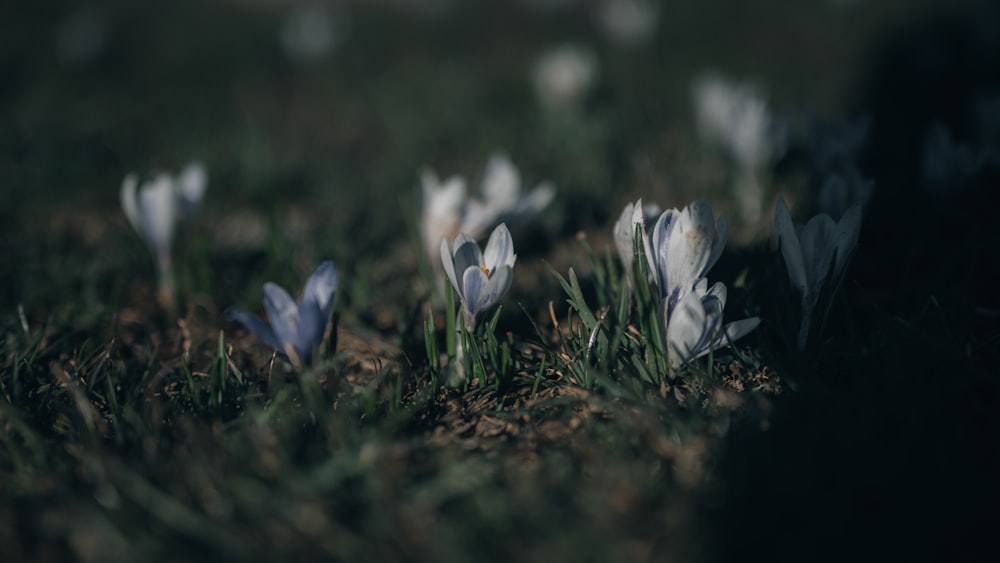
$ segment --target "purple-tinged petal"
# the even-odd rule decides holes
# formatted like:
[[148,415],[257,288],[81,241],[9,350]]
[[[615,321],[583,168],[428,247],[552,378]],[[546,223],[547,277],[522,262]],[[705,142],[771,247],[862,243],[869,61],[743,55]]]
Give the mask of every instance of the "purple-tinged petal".
[[295,347],[301,351],[305,350],[310,352],[322,340],[331,312],[338,283],[338,274],[334,262],[329,260],[321,263],[307,281],[299,306],[299,340]]
[[480,303],[481,295],[487,283],[487,276],[479,266],[470,266],[463,271],[462,292],[461,296],[463,311],[466,318],[466,330],[471,332],[475,327],[483,311],[475,307]]
[[266,344],[284,353],[283,346],[275,334],[271,326],[266,322],[257,316],[245,311],[237,309],[230,309],[225,312],[225,316],[229,319],[239,322],[251,332],[260,340]]
[[287,346],[293,345],[298,341],[299,329],[299,313],[298,306],[284,289],[276,284],[269,282],[264,285],[264,305],[276,337],[282,344],[281,349],[287,352]]
[[662,213],[654,225],[649,237],[649,244],[647,244],[647,260],[650,265],[650,272],[654,282],[659,288],[662,297],[672,292],[672,287],[676,285],[674,281],[668,278],[667,264],[669,253],[670,240],[675,230],[680,212],[675,209],[669,209]]
[[476,241],[461,232],[456,237],[454,243],[454,268],[457,275],[464,275],[465,270],[473,265],[478,269],[482,267],[483,263],[483,255]]

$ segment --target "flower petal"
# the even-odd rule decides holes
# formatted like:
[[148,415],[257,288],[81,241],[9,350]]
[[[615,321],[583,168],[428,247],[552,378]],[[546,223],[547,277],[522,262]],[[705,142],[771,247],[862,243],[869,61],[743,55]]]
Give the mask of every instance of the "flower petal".
[[486,163],[480,185],[480,190],[485,203],[497,216],[514,210],[519,199],[521,180],[519,171],[505,154],[497,152],[493,154]]
[[760,323],[760,317],[752,317],[728,323],[724,329],[724,336],[721,341],[723,346],[730,345],[758,327]]
[[144,235],[142,228],[142,222],[138,205],[136,192],[138,185],[138,181],[136,175],[132,174],[127,174],[124,179],[121,187],[120,196],[121,203],[124,213],[134,229],[142,235]]
[[834,235],[835,259],[834,276],[839,278],[858,240],[861,226],[862,207],[861,203],[855,203],[846,211],[837,224]]
[[802,251],[803,262],[805,266],[809,292],[818,294],[831,270],[835,251],[833,241],[836,225],[828,215],[821,214],[812,218],[802,228],[799,233],[799,241]]
[[456,275],[454,260],[446,238],[441,238],[440,243],[440,257],[443,268],[456,293],[461,293],[461,289],[458,281]]
[[[705,333],[707,318],[706,312],[701,300],[693,292],[688,294],[678,302],[667,321],[666,335],[668,358],[671,367],[677,368],[690,360],[697,351],[698,343],[702,340]],[[668,304],[664,304],[665,310]]]
[[537,186],[529,193],[517,201],[516,206],[510,214],[511,221],[518,221],[527,216],[536,214],[546,208],[554,198],[556,194],[556,186],[550,182],[543,182]]
[[652,229],[647,246],[647,260],[650,265],[650,274],[655,277],[652,281],[660,288],[661,297],[669,294],[675,285],[673,281],[669,279],[666,265],[669,254],[669,243],[674,230],[676,229],[679,212],[675,209],[668,209],[661,214]]
[[301,351],[311,351],[322,339],[329,319],[338,285],[338,275],[336,267],[333,261],[328,260],[321,263],[307,281],[299,306],[299,327],[296,348]]
[[802,249],[788,209],[782,197],[778,199],[775,212],[775,230],[777,234],[779,247],[785,262],[791,284],[800,294],[805,295],[808,285]]
[[466,330],[471,332],[475,327],[483,311],[477,307],[481,300],[481,296],[488,280],[486,274],[477,266],[470,266],[464,270],[463,275],[461,298],[463,311],[466,317]]
[[233,320],[238,322],[252,332],[255,336],[266,344],[284,353],[283,346],[275,334],[271,326],[266,322],[257,316],[245,311],[237,309],[228,309],[225,313],[226,318]]
[[208,180],[206,169],[202,163],[197,160],[188,164],[181,172],[177,179],[177,185],[178,195],[182,198],[186,210],[192,210],[199,204],[202,199],[207,186]]
[[705,274],[713,249],[716,237],[716,223],[711,207],[703,201],[698,200],[689,204],[680,214],[669,238],[665,267],[670,286],[686,286]]
[[142,186],[139,192],[139,214],[142,224],[142,228],[148,243],[152,246],[159,259],[169,259],[170,245],[177,211],[173,183],[169,176],[165,174],[159,174],[151,181]]
[[627,203],[613,228],[613,236],[615,246],[627,276],[631,276],[632,270],[633,254],[636,217],[641,224],[643,220],[641,202],[641,198],[634,203]]
[[465,270],[473,265],[479,270],[483,264],[483,255],[476,241],[461,232],[456,237],[454,243],[454,268],[456,275],[464,275]]
[[264,285],[264,305],[277,340],[281,343],[280,349],[286,352],[289,345],[295,346],[298,339],[299,329],[299,313],[298,306],[284,289],[276,284],[269,282]]
[[511,266],[501,265],[490,274],[483,289],[473,307],[477,311],[481,314],[496,304],[502,299],[509,289],[512,283],[513,277],[513,269]]
[[494,229],[487,243],[483,256],[483,265],[492,272],[501,266],[506,266],[513,267],[516,257],[513,251],[513,246],[511,236],[506,224],[502,223]]

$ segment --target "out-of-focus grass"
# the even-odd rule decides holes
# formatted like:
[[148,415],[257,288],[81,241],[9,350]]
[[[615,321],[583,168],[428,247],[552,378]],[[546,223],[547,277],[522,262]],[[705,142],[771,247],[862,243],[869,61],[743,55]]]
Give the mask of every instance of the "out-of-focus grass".
[[[890,213],[895,204],[920,223],[930,199],[910,196],[907,176],[876,150],[868,169],[892,168],[863,237],[852,282],[832,318],[831,337],[804,358],[783,347],[773,313],[785,270],[762,245],[728,251],[717,269],[728,284],[749,267],[746,291],[731,289],[730,315],[746,309],[765,318],[751,351],[787,388],[724,356],[717,372],[691,375],[666,391],[603,372],[605,385],[573,384],[556,359],[575,350],[560,345],[546,308],[550,300],[566,337],[574,327],[557,280],[537,259],[544,257],[563,275],[573,265],[589,305],[608,305],[575,232],[585,230],[600,260],[620,204],[638,194],[668,207],[706,196],[720,209],[731,205],[722,160],[696,146],[688,112],[689,78],[709,66],[765,82],[776,104],[836,117],[851,98],[865,111],[866,84],[851,83],[878,33],[935,3],[869,2],[841,10],[826,3],[701,3],[694,7],[664,3],[659,34],[646,46],[618,48],[599,35],[583,7],[530,16],[512,6],[465,3],[444,19],[418,20],[391,6],[350,5],[350,37],[328,59],[301,66],[284,59],[277,36],[282,8],[237,3],[93,4],[105,24],[104,49],[87,65],[59,59],[55,34],[80,8],[75,3],[6,3],[0,10],[0,407],[0,542],[7,560],[327,559],[342,560],[686,560],[764,556],[799,560],[855,551],[863,539],[884,549],[936,533],[973,545],[988,536],[979,505],[995,492],[982,477],[998,466],[984,438],[995,434],[997,327],[983,288],[995,265],[979,251],[966,261],[949,244],[990,244],[984,219],[989,177],[941,213],[950,236],[935,236]],[[415,210],[415,178],[422,165],[475,179],[487,153],[507,149],[529,182],[552,179],[560,195],[525,238],[517,238],[518,278],[498,323],[498,339],[512,332],[518,370],[497,396],[492,385],[465,393],[430,388],[421,329],[429,309],[405,221]],[[341,266],[339,356],[300,377],[220,314],[229,305],[258,310],[263,280],[294,286],[324,257]],[[207,162],[211,185],[196,228],[177,246],[182,318],[171,319],[155,308],[150,257],[117,209],[118,185],[126,172],[176,168],[192,157]],[[600,81],[579,112],[546,112],[533,99],[527,68],[538,51],[564,41],[591,43],[600,60]],[[232,231],[248,224],[264,233],[243,246],[226,243]],[[962,209],[984,225],[960,237]],[[890,237],[901,249],[881,244],[880,225],[903,226]],[[944,283],[940,268],[965,272],[958,282]]]

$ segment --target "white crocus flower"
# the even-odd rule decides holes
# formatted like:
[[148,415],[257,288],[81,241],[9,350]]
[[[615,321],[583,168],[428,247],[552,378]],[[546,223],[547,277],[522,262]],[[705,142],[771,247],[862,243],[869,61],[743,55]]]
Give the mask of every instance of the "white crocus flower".
[[697,78],[693,83],[692,92],[697,130],[703,142],[719,147],[729,155],[736,165],[738,177],[735,195],[745,222],[752,224],[759,220],[762,212],[762,188],[760,174],[785,151],[786,133],[772,114],[767,101],[751,84],[732,81],[718,74],[708,73]]
[[464,179],[458,176],[453,176],[443,181],[439,180],[436,174],[430,170],[425,170],[420,177],[423,200],[422,214],[420,226],[421,235],[425,243],[427,255],[434,258],[441,238],[450,238],[461,231],[463,210],[466,204],[466,183]]
[[461,232],[476,240],[482,239],[495,226],[503,222],[513,225],[541,211],[551,202],[555,195],[555,186],[545,181],[526,194],[522,194],[522,185],[520,173],[507,156],[502,153],[495,153],[487,161],[479,187],[479,198],[473,198],[468,196],[465,179],[454,175],[443,182],[430,170],[425,171],[421,177],[423,204],[420,229],[431,261],[437,260],[436,248],[442,237],[450,238]]
[[664,318],[668,359],[671,369],[675,370],[687,363],[705,355],[714,350],[728,346],[757,327],[760,321],[758,317],[752,317],[723,325],[723,311],[726,303],[727,289],[723,283],[718,282],[708,289],[707,278],[700,278],[693,286],[690,291],[685,293],[673,307],[664,302]]
[[663,212],[650,233],[655,280],[666,306],[671,309],[692,289],[696,281],[704,277],[719,259],[727,241],[727,224],[723,217],[716,219],[709,203],[699,200],[693,202],[681,211],[674,209]]
[[130,174],[125,177],[120,194],[122,208],[132,226],[148,244],[155,257],[159,276],[160,298],[165,305],[172,306],[174,289],[171,249],[171,243],[178,223],[188,225],[204,195],[207,184],[207,173],[199,162],[188,164],[176,178],[161,172],[140,186],[136,174]]
[[819,214],[802,226],[794,227],[788,208],[782,198],[778,200],[775,215],[775,225],[780,249],[786,265],[791,285],[801,296],[802,319],[798,339],[799,349],[805,349],[813,315],[825,283],[829,279],[834,288],[839,281],[860,234],[861,220],[861,204],[857,203],[847,210],[837,223],[829,215]]
[[451,249],[446,238],[440,240],[440,256],[446,274],[459,298],[466,330],[471,333],[487,311],[497,303],[504,296],[511,286],[516,255],[514,254],[511,236],[506,224],[500,224],[492,233],[483,253],[474,239],[462,233],[457,234]]
[[547,51],[538,57],[531,69],[531,78],[537,97],[545,107],[553,109],[576,107],[593,86],[597,77],[597,60],[593,52],[584,47],[573,45],[565,45]]

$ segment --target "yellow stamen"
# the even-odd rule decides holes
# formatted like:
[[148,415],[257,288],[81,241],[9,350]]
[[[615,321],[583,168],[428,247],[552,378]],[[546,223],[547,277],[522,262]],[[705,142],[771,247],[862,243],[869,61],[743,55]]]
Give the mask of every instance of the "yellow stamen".
[[490,270],[484,265],[480,265],[481,270],[488,276],[490,275]]

